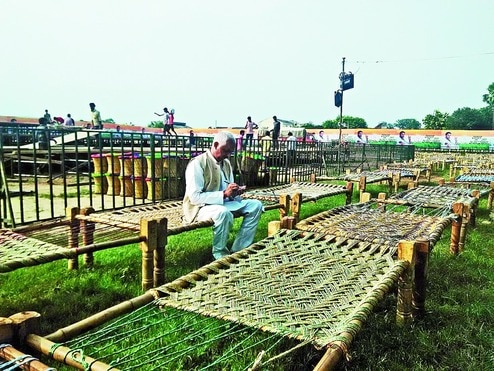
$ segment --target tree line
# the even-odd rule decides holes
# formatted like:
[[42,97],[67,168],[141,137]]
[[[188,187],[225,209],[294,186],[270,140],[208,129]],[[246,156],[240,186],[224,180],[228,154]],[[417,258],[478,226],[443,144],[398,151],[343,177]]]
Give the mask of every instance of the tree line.
[[[421,122],[413,118],[398,119],[395,123],[381,122],[375,127],[380,128],[397,128],[405,130],[421,129],[442,130],[487,130],[494,129],[494,83],[491,83],[487,89],[488,92],[482,96],[482,101],[488,105],[478,109],[466,107],[460,108],[451,113],[443,112],[436,110],[431,114],[426,115]],[[350,116],[342,116],[343,127],[352,129],[363,128],[368,128],[367,122],[363,118]],[[315,125],[311,123],[301,125],[308,129],[315,129],[319,128],[328,129],[338,129],[340,124],[340,118],[339,116],[333,120],[324,121],[321,125]]]

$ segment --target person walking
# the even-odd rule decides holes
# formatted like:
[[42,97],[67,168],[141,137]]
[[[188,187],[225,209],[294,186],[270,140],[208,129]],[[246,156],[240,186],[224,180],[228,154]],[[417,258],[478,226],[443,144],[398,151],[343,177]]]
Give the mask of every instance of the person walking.
[[273,128],[271,132],[273,144],[273,147],[276,151],[279,147],[279,137],[281,129],[281,124],[276,115],[274,116],[273,117]]
[[52,119],[50,114],[46,108],[45,112],[44,116],[43,116],[45,120],[47,126],[48,125],[52,124]]
[[287,162],[288,166],[291,166],[295,164],[296,152],[297,139],[293,134],[292,132],[289,132],[286,140],[287,150]]
[[167,107],[164,107],[163,109],[164,113],[162,114],[155,112],[154,111],[155,115],[160,116],[160,117],[163,116],[163,135],[171,135],[170,130],[170,126],[169,122],[170,118],[170,114]]
[[169,127],[171,132],[172,130],[176,137],[178,135],[174,129],[174,116],[175,110],[172,108],[169,113]]
[[[198,221],[214,220],[212,254],[216,260],[249,246],[254,240],[259,220],[263,211],[263,205],[259,200],[249,199],[242,199],[241,195],[246,190],[234,182],[233,167],[228,159],[235,150],[236,144],[234,135],[225,131],[220,131],[214,136],[212,145],[209,150],[191,160],[187,166],[185,175],[186,189],[183,201],[184,222],[188,224]],[[242,223],[231,248],[227,247],[228,238],[233,226],[234,214],[243,216]]]

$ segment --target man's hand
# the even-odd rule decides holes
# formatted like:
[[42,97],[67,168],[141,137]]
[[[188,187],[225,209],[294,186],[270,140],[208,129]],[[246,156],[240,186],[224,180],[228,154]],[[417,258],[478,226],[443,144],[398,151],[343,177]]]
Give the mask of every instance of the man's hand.
[[227,187],[224,191],[224,197],[227,198],[227,197],[231,199],[235,198],[236,196],[244,193],[246,188],[245,186],[239,186],[238,184],[234,183],[229,183]]

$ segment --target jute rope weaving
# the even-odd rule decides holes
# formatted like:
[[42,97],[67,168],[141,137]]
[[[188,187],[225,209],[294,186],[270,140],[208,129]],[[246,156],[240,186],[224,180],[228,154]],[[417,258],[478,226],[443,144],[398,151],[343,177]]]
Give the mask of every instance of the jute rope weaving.
[[2,273],[11,271],[21,267],[38,265],[57,260],[71,258],[78,255],[74,251],[49,243],[38,240],[3,228],[0,232],[0,272]]
[[[451,206],[460,199],[473,197],[473,189],[449,187],[443,186],[419,186],[419,187],[407,190],[390,196],[389,200],[402,200],[414,204],[420,205],[423,207],[431,207],[442,208],[446,206]],[[489,189],[483,188],[482,192],[479,190],[480,195],[484,195],[489,193]]]
[[292,195],[300,192],[303,196],[303,201],[313,201],[322,198],[346,193],[347,191],[345,186],[329,184],[301,182],[296,182],[286,185],[278,186],[247,191],[244,195],[245,198],[251,198],[260,200],[264,202],[272,202],[270,203],[278,202],[280,195]]
[[301,221],[295,225],[297,229],[321,233],[333,234],[343,238],[350,238],[370,242],[384,248],[389,249],[391,254],[395,253],[398,242],[403,239],[411,240],[424,239],[431,242],[431,246],[435,244],[446,227],[452,223],[453,217],[450,213],[450,208],[444,208],[435,212],[443,215],[435,216],[420,215],[416,213],[407,213],[399,212],[399,207],[394,211],[384,207],[375,202],[370,202],[339,207],[318,214]]
[[[410,263],[397,260],[370,243],[305,232],[281,230],[277,234],[264,239],[237,253],[214,262],[155,290],[161,297],[154,302],[153,309],[147,306],[98,330],[72,340],[64,345],[120,369],[160,369],[167,370],[188,369],[183,364],[189,364],[195,369],[231,369],[228,365],[234,360],[242,359],[254,344],[244,339],[226,340],[227,335],[240,334],[249,338],[253,336],[245,333],[245,327],[252,328],[251,333],[266,332],[273,333],[275,338],[266,334],[267,340],[259,340],[254,345],[269,354],[258,362],[263,366],[296,349],[299,344],[278,355],[270,353],[281,337],[293,339],[319,347],[325,347],[335,343],[344,348],[348,347],[371,312],[407,268]],[[225,353],[213,360],[207,349],[215,346],[218,339]],[[217,326],[195,315],[200,314],[203,318],[214,317],[231,324]],[[198,348],[200,353],[208,353],[206,357],[192,358],[191,348]],[[244,370],[255,361],[252,355],[248,360]],[[158,306],[163,311],[159,317]]]

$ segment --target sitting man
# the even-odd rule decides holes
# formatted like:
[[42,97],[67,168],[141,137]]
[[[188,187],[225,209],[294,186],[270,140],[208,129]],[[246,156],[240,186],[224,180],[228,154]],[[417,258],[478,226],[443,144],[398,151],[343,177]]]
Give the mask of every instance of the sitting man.
[[[189,223],[213,219],[213,238],[212,255],[217,259],[238,251],[252,244],[263,209],[262,203],[257,200],[243,199],[239,196],[244,192],[245,188],[234,183],[233,170],[228,158],[235,151],[236,143],[235,137],[231,133],[222,131],[215,135],[210,150],[196,157],[188,164],[185,177],[186,181],[186,189],[183,201],[184,217],[184,222]],[[229,234],[233,226],[234,214],[243,216],[242,224],[230,250],[227,246]]]

